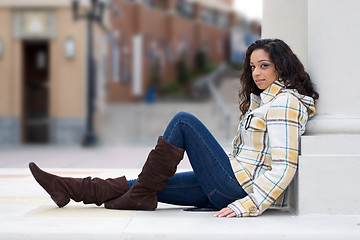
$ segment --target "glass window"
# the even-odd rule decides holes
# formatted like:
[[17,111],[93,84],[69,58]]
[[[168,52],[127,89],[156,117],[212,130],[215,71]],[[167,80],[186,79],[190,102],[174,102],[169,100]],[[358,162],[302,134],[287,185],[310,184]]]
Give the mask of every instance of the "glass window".
[[194,16],[194,5],[184,0],[177,0],[176,5],[176,10],[179,15],[186,18],[193,18]]
[[216,12],[209,9],[207,9],[203,8],[201,11],[201,18],[203,22],[210,24],[216,24],[217,22],[217,16]]

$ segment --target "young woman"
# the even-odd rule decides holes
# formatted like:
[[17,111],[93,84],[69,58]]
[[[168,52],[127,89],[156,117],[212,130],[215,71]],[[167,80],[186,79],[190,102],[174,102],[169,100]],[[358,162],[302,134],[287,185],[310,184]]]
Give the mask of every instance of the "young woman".
[[[156,147],[151,151],[138,179],[127,181],[125,176],[113,179],[86,178],[82,179],[59,177],[43,171],[33,163],[29,164],[30,169],[37,182],[44,188],[59,207],[64,207],[71,199],[99,205],[104,204],[107,209],[155,210],[158,201],[178,205],[202,207],[218,209],[215,217],[234,217],[257,216],[261,214],[270,206],[282,204],[283,194],[296,172],[299,149],[299,139],[309,118],[315,114],[314,102],[318,97],[308,74],[299,60],[286,43],[278,39],[262,39],[250,45],[246,52],[243,72],[240,78],[241,88],[239,92],[241,117],[237,132],[233,141],[233,152],[227,155],[205,126],[193,115],[183,112],[176,114],[167,127],[162,137],[159,137]],[[177,166],[186,151],[194,171],[175,174]]]

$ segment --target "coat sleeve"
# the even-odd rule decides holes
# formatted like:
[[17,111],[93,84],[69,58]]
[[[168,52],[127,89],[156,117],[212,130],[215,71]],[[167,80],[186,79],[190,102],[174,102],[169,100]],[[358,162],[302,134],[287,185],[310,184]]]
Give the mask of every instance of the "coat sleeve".
[[304,107],[297,98],[289,94],[283,94],[274,99],[271,103],[266,117],[267,131],[271,156],[271,168],[254,180],[253,191],[249,195],[230,204],[229,207],[235,211],[239,217],[252,216],[260,215],[264,211],[273,203],[288,186],[296,173],[298,162],[299,143],[300,133],[300,129],[303,123],[302,120],[307,118],[306,111],[302,111]]

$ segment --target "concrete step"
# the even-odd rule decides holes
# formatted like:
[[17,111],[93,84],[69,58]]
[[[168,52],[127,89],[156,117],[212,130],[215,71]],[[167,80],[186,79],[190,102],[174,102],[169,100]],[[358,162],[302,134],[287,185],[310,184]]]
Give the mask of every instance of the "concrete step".
[[240,86],[239,79],[233,76],[224,78],[218,83],[217,87],[220,97],[224,103],[227,110],[230,114],[230,121],[226,122],[224,117],[211,99],[205,102],[174,102],[158,101],[153,104],[147,104],[143,103],[137,104],[116,104],[108,105],[99,115],[97,122],[97,126],[101,139],[105,144],[120,143],[138,143],[145,144],[152,143],[153,139],[162,134],[171,118],[178,112],[183,111],[190,112],[200,119],[215,137],[220,142],[224,142],[226,145],[230,143],[235,133],[239,120],[240,112],[238,106],[238,90]]
[[120,143],[131,143],[146,144],[151,142],[164,132],[167,125],[174,115],[181,111],[190,112],[200,119],[204,124],[220,142],[230,144],[236,130],[239,120],[239,112],[237,104],[227,104],[226,106],[231,114],[230,122],[226,122],[224,118],[211,102],[203,103],[158,103],[150,105],[146,104],[130,104],[112,105],[108,106],[101,116],[98,121],[98,127],[100,135],[105,144]]

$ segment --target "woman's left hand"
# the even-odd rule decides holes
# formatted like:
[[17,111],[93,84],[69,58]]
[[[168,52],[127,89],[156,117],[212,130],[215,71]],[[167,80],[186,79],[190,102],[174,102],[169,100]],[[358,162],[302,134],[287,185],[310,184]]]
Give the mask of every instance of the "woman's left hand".
[[225,217],[229,218],[232,217],[236,217],[236,213],[230,208],[228,207],[226,207],[222,209],[213,216],[216,217]]

